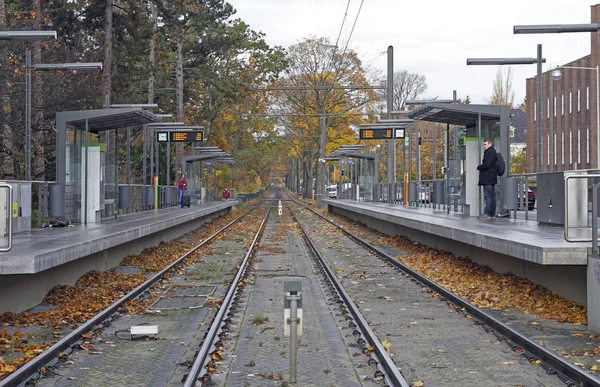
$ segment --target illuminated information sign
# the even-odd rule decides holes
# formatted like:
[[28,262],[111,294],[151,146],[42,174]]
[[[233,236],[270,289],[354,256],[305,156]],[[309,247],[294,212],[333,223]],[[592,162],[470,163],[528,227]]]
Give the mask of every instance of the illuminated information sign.
[[158,142],[200,142],[204,141],[204,132],[202,131],[195,132],[189,131],[172,131],[168,132],[156,132]]
[[384,139],[405,138],[405,128],[389,128],[387,129],[360,129],[359,135],[359,139]]

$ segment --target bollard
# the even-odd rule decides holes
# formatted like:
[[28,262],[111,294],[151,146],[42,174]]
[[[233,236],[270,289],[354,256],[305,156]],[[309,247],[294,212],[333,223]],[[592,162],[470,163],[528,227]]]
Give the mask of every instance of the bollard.
[[290,383],[296,383],[297,377],[297,336],[302,335],[302,285],[301,281],[284,281],[284,336],[290,336]]
[[282,214],[282,204],[281,200],[279,201],[278,202],[278,215],[281,216]]

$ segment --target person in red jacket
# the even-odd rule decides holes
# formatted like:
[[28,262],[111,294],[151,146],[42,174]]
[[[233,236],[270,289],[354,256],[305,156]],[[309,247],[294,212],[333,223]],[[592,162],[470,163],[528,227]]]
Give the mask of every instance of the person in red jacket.
[[228,189],[229,188],[225,188],[222,194],[222,196],[223,200],[228,201],[230,197],[230,193]]
[[187,182],[185,178],[185,174],[182,173],[179,178],[178,183],[178,205],[181,205],[181,201],[187,190]]

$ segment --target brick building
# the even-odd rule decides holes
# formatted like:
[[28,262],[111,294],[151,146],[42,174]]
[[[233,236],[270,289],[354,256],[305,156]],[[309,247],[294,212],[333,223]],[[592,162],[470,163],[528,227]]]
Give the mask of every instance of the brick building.
[[[542,78],[542,172],[559,171],[577,169],[598,168],[596,157],[597,147],[596,73],[596,66],[600,64],[599,31],[590,33],[591,54],[562,65],[568,67],[585,67],[581,69],[560,68],[561,78],[551,76],[554,69],[544,72]],[[536,77],[526,79],[527,123],[526,150],[528,158],[527,165],[527,172],[536,172],[537,152],[536,116],[537,109]],[[591,6],[591,23],[600,23],[600,4]]]

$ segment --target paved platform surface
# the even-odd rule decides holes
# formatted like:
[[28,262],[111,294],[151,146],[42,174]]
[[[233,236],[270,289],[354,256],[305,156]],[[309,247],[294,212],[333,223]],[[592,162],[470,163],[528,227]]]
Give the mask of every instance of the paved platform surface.
[[[529,220],[523,219],[525,212],[519,211],[517,218],[496,218],[492,220],[482,220],[451,211],[449,215],[445,210],[423,207],[405,207],[400,205],[377,202],[360,202],[349,200],[323,200],[329,206],[339,208],[373,218],[435,235],[542,265],[587,265],[588,257],[591,252],[591,242],[582,242],[570,243],[565,240],[563,227],[539,224],[535,219],[535,212],[529,214]],[[589,229],[582,232],[590,233]]]
[[238,201],[219,201],[192,206],[188,208],[174,207],[152,211],[123,215],[116,219],[105,220],[99,223],[91,223],[87,225],[77,224],[72,227],[36,229],[29,232],[13,234],[13,248],[8,252],[0,254],[0,275],[29,274],[34,274],[125,243],[177,226],[228,208],[238,205]]

